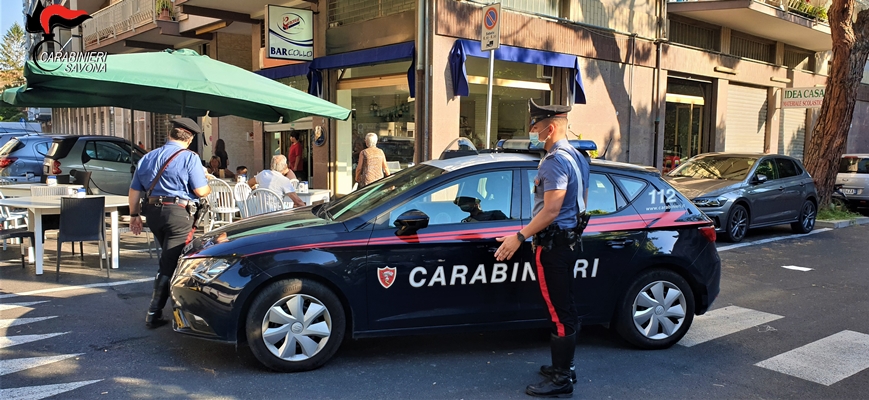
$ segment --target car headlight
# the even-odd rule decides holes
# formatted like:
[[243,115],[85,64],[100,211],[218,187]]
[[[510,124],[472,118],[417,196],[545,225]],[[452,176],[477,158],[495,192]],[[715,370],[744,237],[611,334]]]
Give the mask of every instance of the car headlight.
[[720,207],[724,205],[728,200],[727,198],[723,197],[714,198],[710,198],[700,197],[701,198],[696,198],[692,200],[695,205],[699,207]]
[[203,283],[208,283],[216,278],[228,268],[234,264],[235,260],[220,258],[193,258],[183,260],[179,266],[177,273],[178,276],[191,277]]

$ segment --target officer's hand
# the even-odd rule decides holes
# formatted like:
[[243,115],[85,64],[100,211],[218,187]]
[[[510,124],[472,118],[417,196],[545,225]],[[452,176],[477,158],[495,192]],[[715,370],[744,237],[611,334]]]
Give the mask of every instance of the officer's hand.
[[497,261],[510,260],[515,253],[521,245],[521,243],[516,235],[512,235],[496,238],[497,241],[502,243],[501,245],[495,253],[495,257]]
[[141,217],[133,217],[130,222],[130,226],[131,232],[135,235],[139,235],[142,231],[143,226]]

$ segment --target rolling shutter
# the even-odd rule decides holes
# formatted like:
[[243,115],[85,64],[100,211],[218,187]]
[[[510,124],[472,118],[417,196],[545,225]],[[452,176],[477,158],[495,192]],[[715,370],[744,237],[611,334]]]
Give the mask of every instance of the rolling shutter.
[[800,108],[784,108],[782,112],[780,135],[778,142],[777,153],[792,156],[802,162],[805,143],[805,131],[806,109]]
[[762,88],[756,88],[731,84],[728,89],[728,100],[726,120],[725,147],[725,152],[763,153],[766,131],[767,107],[767,90]]

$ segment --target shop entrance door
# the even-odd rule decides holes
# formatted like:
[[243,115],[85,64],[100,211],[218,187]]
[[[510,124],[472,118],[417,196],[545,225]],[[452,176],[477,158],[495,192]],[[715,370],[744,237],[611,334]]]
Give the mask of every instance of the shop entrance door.
[[705,143],[704,120],[705,103],[703,97],[671,94],[667,93],[666,98],[666,113],[665,117],[666,125],[664,145],[664,159],[663,172],[665,173],[678,166],[682,161],[694,156],[703,152]]

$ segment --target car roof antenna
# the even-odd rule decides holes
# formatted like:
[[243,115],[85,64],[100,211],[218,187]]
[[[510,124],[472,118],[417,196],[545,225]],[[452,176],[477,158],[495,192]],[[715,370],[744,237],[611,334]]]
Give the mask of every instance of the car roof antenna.
[[610,140],[608,141],[606,146],[604,150],[597,158],[597,159],[604,160],[607,152],[614,137],[613,135],[610,135]]

